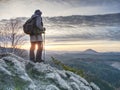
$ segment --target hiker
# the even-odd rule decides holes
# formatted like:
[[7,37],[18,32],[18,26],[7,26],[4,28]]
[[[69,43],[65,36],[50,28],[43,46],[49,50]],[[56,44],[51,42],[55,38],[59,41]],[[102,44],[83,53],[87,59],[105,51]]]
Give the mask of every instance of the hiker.
[[[34,30],[33,29],[33,33],[30,34],[30,41],[31,45],[30,50],[30,55],[29,53],[30,57],[30,60],[34,62],[44,62],[44,60],[42,60],[42,56],[43,44],[42,34],[46,33],[45,32],[45,28],[43,27],[42,16],[41,18],[42,12],[40,10],[36,10],[32,16],[31,18],[35,18],[35,24],[37,28]],[[37,50],[35,54],[35,49],[37,49]],[[37,48],[36,47],[37,44]]]

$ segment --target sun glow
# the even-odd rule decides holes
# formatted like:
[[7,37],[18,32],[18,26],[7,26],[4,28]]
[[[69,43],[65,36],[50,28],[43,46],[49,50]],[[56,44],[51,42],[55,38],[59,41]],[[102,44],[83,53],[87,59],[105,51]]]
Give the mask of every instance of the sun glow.
[[[74,42],[65,42],[67,43],[63,42],[59,42],[59,43],[54,42],[50,43],[51,42],[44,44],[46,45],[42,47],[46,50],[57,51],[83,51],[87,49],[93,49],[100,52],[104,52],[117,51],[119,52],[120,50],[119,51],[120,45],[120,41],[119,43],[116,41],[78,41]],[[25,44],[20,48],[24,49],[29,50],[31,45],[29,44],[31,43],[27,43]],[[36,48],[37,50],[37,45]]]
[[58,43],[60,44],[52,43],[53,44],[48,43],[45,45],[45,49],[47,50],[58,51],[82,51],[87,49],[91,49],[90,48],[95,50],[98,51],[102,52],[111,51],[119,51],[120,45],[120,43],[113,41],[114,42],[109,41],[111,42],[105,41],[95,41],[91,42],[87,41],[82,42],[78,41],[80,42],[76,41],[78,42],[74,42],[75,44],[68,42],[70,43],[63,44],[63,42],[60,43],[62,44]]

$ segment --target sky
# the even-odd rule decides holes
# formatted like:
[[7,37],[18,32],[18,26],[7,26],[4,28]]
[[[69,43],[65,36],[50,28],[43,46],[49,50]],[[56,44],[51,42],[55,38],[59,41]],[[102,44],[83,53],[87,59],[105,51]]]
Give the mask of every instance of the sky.
[[[47,29],[45,35],[45,48],[46,50],[59,51],[83,51],[87,49],[91,49],[95,50],[99,52],[120,52],[120,26],[87,26],[71,25],[67,26],[63,25],[59,25],[55,24],[57,25],[46,26]],[[27,48],[29,51],[30,44],[29,42],[24,45],[24,48]],[[44,41],[44,38],[43,39]]]
[[82,50],[83,51],[90,48],[95,50],[98,51],[103,52],[107,51],[111,52],[112,51],[116,51],[120,52],[120,26],[84,26],[74,25],[70,25],[65,27],[64,25],[58,25],[57,27],[57,24],[55,28],[55,26],[52,26],[47,28],[46,37],[46,43],[47,47],[45,48],[52,49],[53,49],[57,51],[58,49],[63,51],[66,50],[70,51],[75,50],[73,51],[78,51]]
[[[119,8],[120,4],[120,0],[0,0],[0,19],[7,19],[19,17],[31,17],[31,16],[34,12],[36,9],[40,9],[43,13],[43,16],[53,17],[54,16],[59,16],[78,15],[90,15],[103,14],[116,13],[120,13],[120,9]],[[61,33],[57,31],[58,29],[59,28],[55,28],[54,31],[56,33],[53,33],[54,35],[51,34],[52,29],[48,28],[47,32],[48,36],[54,36],[52,37],[50,38],[54,41],[49,42],[49,40],[46,40],[46,48],[49,50],[67,50],[69,51],[74,50],[78,51],[79,50],[84,50],[90,48],[99,51],[120,51],[120,37],[120,33],[119,27],[112,27],[108,28],[102,27],[104,28],[98,27],[87,27],[81,28],[83,27],[72,28],[68,33],[68,31],[64,32],[64,35],[60,37],[57,35],[60,34]],[[30,47],[30,44],[23,47],[27,48]],[[61,29],[64,31],[66,30],[62,27]],[[76,30],[77,33],[74,33],[73,30]],[[55,36],[56,34],[57,36],[56,38]]]
[[40,9],[43,13],[43,16],[58,16],[75,15],[91,15],[98,14],[115,13],[120,13],[120,9],[119,8],[120,4],[120,0],[0,0],[0,19],[12,18],[17,17],[30,17],[36,9]]

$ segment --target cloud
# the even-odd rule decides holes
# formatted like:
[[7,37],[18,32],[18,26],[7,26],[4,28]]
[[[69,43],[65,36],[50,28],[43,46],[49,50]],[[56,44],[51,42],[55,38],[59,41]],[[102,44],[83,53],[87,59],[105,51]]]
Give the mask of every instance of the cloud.
[[83,14],[81,15],[88,14],[102,14],[107,13],[120,12],[119,8],[120,4],[120,0],[68,0],[70,1],[66,0],[0,0],[0,18],[4,18],[21,17],[30,17],[33,13],[35,9],[41,9],[43,11],[43,15],[46,16],[60,16],[80,14],[80,15]]
[[[105,26],[89,27],[90,26],[80,27],[80,26],[77,28],[73,28],[75,29],[71,28],[73,29],[66,27],[68,28],[58,28],[54,30],[52,30],[53,34],[54,35],[50,35],[48,34],[47,37],[48,41],[51,40],[54,42],[65,42],[69,41],[67,42],[72,41],[94,41],[99,40],[103,41],[101,40],[112,41],[120,41],[120,29],[119,29],[120,27],[116,27],[110,26],[112,27],[108,26],[110,27]],[[48,33],[49,32],[50,29],[48,29]],[[59,32],[56,32],[57,29]],[[57,33],[54,33],[55,32]]]

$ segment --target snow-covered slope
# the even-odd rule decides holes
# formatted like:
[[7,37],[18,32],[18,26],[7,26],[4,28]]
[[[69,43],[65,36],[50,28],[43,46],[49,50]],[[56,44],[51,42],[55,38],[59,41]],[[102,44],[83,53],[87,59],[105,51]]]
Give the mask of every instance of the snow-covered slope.
[[3,54],[1,55],[0,56],[0,90],[100,90],[98,86],[93,83],[89,83],[83,78],[69,71],[59,70],[55,68],[50,66],[49,64],[37,63],[33,63],[28,60],[25,60],[15,55],[11,54]]

